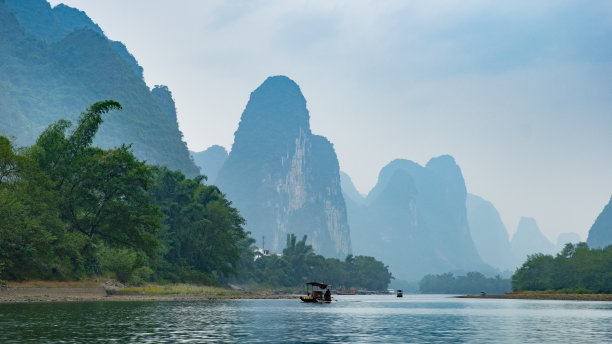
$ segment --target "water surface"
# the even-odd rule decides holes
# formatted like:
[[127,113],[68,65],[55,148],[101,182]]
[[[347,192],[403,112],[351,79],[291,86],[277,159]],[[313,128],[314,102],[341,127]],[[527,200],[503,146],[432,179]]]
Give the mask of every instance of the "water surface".
[[295,300],[234,300],[135,302],[87,302],[0,304],[0,343],[260,343],[517,343],[612,343],[612,302],[467,299],[458,299],[443,295],[410,295],[400,298],[391,296],[338,296],[332,304],[305,304]]

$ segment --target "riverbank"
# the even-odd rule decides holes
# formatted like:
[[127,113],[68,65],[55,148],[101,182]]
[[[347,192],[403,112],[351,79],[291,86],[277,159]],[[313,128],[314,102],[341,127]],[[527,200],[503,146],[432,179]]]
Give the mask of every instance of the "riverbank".
[[462,298],[507,299],[518,299],[541,300],[565,300],[588,301],[612,301],[612,294],[590,294],[568,293],[540,292],[512,292],[507,294],[497,295],[466,295],[458,296],[458,298]]
[[95,281],[73,282],[56,282],[35,281],[11,284],[0,288],[0,303],[37,302],[63,302],[86,301],[151,301],[233,299],[268,299],[297,298],[297,295],[280,295],[274,292],[265,290],[255,291],[234,290],[226,288],[180,284],[171,284],[165,285],[151,284],[139,287],[118,287],[114,284],[106,282],[102,283]]

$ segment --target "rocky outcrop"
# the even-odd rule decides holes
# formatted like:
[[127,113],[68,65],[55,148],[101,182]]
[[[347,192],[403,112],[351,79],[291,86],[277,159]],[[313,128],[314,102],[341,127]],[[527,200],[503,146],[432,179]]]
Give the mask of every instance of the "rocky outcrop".
[[389,265],[391,272],[398,278],[410,281],[416,281],[426,274],[433,274],[449,272],[462,273],[474,271],[490,272],[494,270],[482,262],[471,239],[466,212],[466,190],[461,171],[451,156],[442,156],[433,159],[424,167],[412,161],[400,159],[393,161],[382,169],[376,185],[367,196],[365,204],[361,205],[349,202],[349,221],[353,235],[353,249],[356,254],[371,255]]
[[587,242],[588,246],[592,248],[604,248],[612,244],[612,197],[608,203],[599,215],[589,231]]
[[329,257],[344,258],[351,250],[350,233],[347,221],[345,202],[341,191],[338,161],[332,145],[326,138],[311,133],[306,102],[297,84],[285,76],[276,76],[269,78],[253,92],[242,116],[230,154],[219,172],[216,182],[241,213],[247,222],[246,227],[261,246],[274,252],[283,251],[287,233],[294,233],[299,237],[307,235],[316,252]]
[[510,243],[507,229],[503,223],[497,210],[492,203],[476,195],[468,194],[466,201],[467,215],[472,239],[480,256],[484,262],[502,271],[507,270],[514,271],[516,259],[514,257]]

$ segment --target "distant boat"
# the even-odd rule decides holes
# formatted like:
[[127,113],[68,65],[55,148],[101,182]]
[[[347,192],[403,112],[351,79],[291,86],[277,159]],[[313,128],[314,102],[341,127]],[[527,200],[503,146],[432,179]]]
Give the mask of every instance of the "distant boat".
[[[315,282],[307,282],[306,285],[306,296],[301,296],[299,299],[306,303],[329,303],[332,301],[331,296],[331,292],[329,288],[332,286],[325,283]],[[322,291],[325,290],[325,292]]]
[[400,291],[398,288],[397,293],[396,297],[397,296],[398,297],[403,297],[403,293],[401,289]]
[[342,289],[338,289],[336,292],[337,295],[355,295],[356,293],[357,292],[353,289],[349,290]]

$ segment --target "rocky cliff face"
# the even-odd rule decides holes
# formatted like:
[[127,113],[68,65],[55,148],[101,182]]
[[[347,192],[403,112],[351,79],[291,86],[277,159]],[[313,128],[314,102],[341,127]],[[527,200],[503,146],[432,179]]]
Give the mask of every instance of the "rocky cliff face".
[[526,260],[528,255],[539,253],[546,254],[552,254],[556,253],[556,247],[543,235],[534,218],[522,217],[519,221],[517,230],[512,239],[511,244],[516,260],[517,258],[516,265],[521,266]]
[[476,195],[468,194],[466,200],[467,216],[470,228],[471,236],[480,256],[484,262],[502,271],[507,270],[514,271],[516,259],[514,257],[510,243],[507,230],[500,217],[498,212],[492,203]]
[[493,269],[482,262],[471,239],[466,212],[466,193],[464,181],[460,170],[451,156],[442,156],[431,160],[423,167],[411,161],[398,159],[385,166],[380,172],[378,182],[368,195],[364,206],[349,202],[349,218],[353,236],[353,249],[356,254],[372,255],[389,265],[392,273],[400,279],[416,281],[426,274],[451,272],[462,273],[476,270],[489,273]]
[[604,248],[612,244],[612,197],[608,204],[604,208],[589,231],[587,242],[588,246],[592,248]]
[[306,102],[297,84],[283,75],[269,78],[253,92],[242,116],[229,157],[219,172],[216,182],[225,192],[247,221],[246,227],[261,246],[278,253],[283,249],[287,234],[294,233],[299,237],[306,235],[317,252],[326,256],[344,258],[351,250],[350,234],[347,220],[345,204],[340,187],[339,165],[332,144],[325,138],[311,133]]
[[107,115],[94,143],[104,148],[114,147],[124,143],[131,144],[135,155],[151,164],[163,164],[173,169],[179,169],[189,176],[197,175],[200,171],[191,160],[179,129],[171,93],[164,87],[158,87],[151,91],[142,79],[142,70],[133,57],[121,43],[108,40],[97,26],[82,12],[62,5],[52,8],[45,0],[8,0],[0,3],[0,62],[0,118],[9,120],[0,121],[0,135],[14,136],[18,145],[30,145],[48,125],[60,119],[75,120],[82,111],[95,102],[111,98],[122,104],[124,110]]

